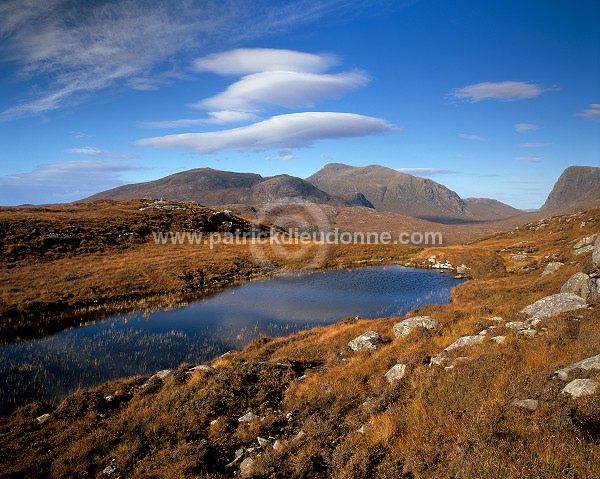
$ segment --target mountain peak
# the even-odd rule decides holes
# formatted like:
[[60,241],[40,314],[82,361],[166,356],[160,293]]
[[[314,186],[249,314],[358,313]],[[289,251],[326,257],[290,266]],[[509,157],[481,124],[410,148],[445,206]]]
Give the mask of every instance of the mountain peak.
[[565,169],[555,184],[541,210],[557,209],[577,203],[590,202],[596,202],[600,201],[600,168],[588,166],[571,166]]

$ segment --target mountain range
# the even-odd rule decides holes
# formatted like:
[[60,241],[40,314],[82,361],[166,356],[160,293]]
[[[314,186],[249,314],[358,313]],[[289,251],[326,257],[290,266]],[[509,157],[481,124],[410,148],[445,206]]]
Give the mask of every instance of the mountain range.
[[[252,211],[254,207],[276,202],[281,203],[309,202],[343,208],[355,206],[441,223],[479,222],[501,220],[526,213],[499,201],[487,198],[461,198],[457,193],[430,179],[415,176],[378,165],[356,167],[338,163],[326,164],[322,169],[305,179],[287,175],[266,177],[253,173],[240,173],[201,168],[181,172],[156,180],[142,183],[125,185],[98,193],[82,200],[84,202],[109,199],[118,200],[145,198],[161,198],[178,201],[194,201],[207,206],[231,206],[240,208],[247,207]],[[578,203],[595,204],[600,203],[600,168],[575,166],[565,169],[541,210],[564,209]]]

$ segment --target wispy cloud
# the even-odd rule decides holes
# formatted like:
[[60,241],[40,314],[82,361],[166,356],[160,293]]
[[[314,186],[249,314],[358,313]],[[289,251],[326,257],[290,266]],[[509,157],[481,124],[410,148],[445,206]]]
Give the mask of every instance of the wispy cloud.
[[491,99],[508,101],[532,99],[547,91],[555,90],[555,88],[551,89],[545,89],[540,86],[530,82],[526,82],[504,81],[505,82],[483,82],[452,90],[450,97],[452,98],[474,102]]
[[513,125],[516,132],[521,133],[534,130],[539,130],[540,128],[538,125],[529,123],[518,123]]
[[585,109],[581,112],[577,114],[576,115],[576,116],[586,118],[597,120],[600,120],[600,104],[590,104],[589,108]]
[[298,158],[297,157],[293,152],[292,150],[280,150],[277,155],[273,156],[271,155],[265,156],[265,160],[270,161],[288,161],[294,159]]
[[117,86],[145,90],[152,89],[183,75],[179,65],[184,53],[260,37],[297,25],[313,21],[332,13],[351,12],[355,6],[341,0],[283,0],[275,9],[271,1],[257,0],[250,5],[244,0],[224,0],[216,2],[197,0],[174,2],[167,0],[155,0],[149,5],[145,0],[123,0],[116,2],[72,2],[68,0],[5,0],[0,5],[0,60],[18,66],[17,80],[29,82],[31,94],[28,98],[15,99],[14,104],[0,114],[3,120],[19,117],[35,115],[83,101],[93,93],[106,88]]
[[189,133],[141,139],[134,143],[138,145],[159,148],[174,148],[190,150],[199,154],[207,154],[229,149],[241,151],[263,151],[271,149],[285,149],[306,147],[320,140],[359,137],[398,130],[393,125],[382,119],[349,113],[321,112],[304,112],[275,116],[254,124],[233,129],[201,133]]
[[144,169],[140,166],[106,162],[101,160],[81,160],[75,161],[50,163],[37,166],[33,171],[12,175],[0,176],[0,204],[41,203],[52,203],[58,201],[70,201],[83,198],[100,191],[115,187],[125,183],[120,177],[124,172]]
[[166,129],[184,128],[198,126],[214,124],[214,125],[230,123],[239,123],[251,121],[256,121],[261,120],[259,116],[253,113],[241,111],[233,111],[225,110],[223,111],[207,112],[209,118],[187,119],[183,119],[159,121],[138,122],[137,125],[145,128]]
[[487,139],[483,137],[478,135],[462,133],[458,135],[458,137],[463,139],[480,141],[484,141]]
[[487,174],[479,175],[480,178],[490,178],[499,177],[502,175],[495,173],[491,173]]
[[523,148],[538,148],[551,146],[551,143],[533,142],[530,142],[526,143],[521,143],[519,146]]
[[360,71],[345,72],[337,74],[312,73],[292,71],[267,71],[246,76],[229,86],[225,91],[190,106],[194,108],[251,111],[260,111],[266,106],[279,106],[290,108],[313,106],[319,101],[330,98],[338,98],[347,92],[364,85],[370,80],[367,74]]
[[443,174],[452,174],[461,173],[458,171],[450,170],[446,169],[426,168],[400,168],[396,171],[416,176],[433,176]]
[[537,163],[542,161],[542,158],[538,157],[516,157],[515,160],[516,161],[522,162]]
[[99,158],[114,159],[137,159],[140,157],[138,155],[132,154],[113,152],[105,151],[99,148],[92,146],[85,146],[83,147],[71,148],[64,150],[70,153],[80,154],[85,155],[91,156]]

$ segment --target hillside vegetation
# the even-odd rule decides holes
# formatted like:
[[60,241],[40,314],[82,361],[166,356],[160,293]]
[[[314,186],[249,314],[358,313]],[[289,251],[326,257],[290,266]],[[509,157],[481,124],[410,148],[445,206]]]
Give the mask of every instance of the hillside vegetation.
[[[241,351],[230,352],[206,365],[181,364],[153,376],[125,379],[73,394],[55,408],[38,403],[23,407],[0,424],[2,477],[99,477],[222,478],[234,476],[268,478],[596,478],[600,469],[600,390],[575,398],[562,391],[572,379],[600,379],[600,359],[587,368],[560,369],[600,353],[600,317],[598,300],[589,295],[587,307],[551,314],[538,320],[519,312],[525,307],[560,290],[576,272],[595,279],[599,272],[592,259],[594,237],[600,230],[600,209],[543,220],[463,246],[426,249],[399,260],[400,264],[457,266],[475,278],[455,288],[451,304],[425,306],[406,317],[429,316],[433,325],[398,334],[394,327],[402,318],[361,319],[347,318],[334,325],[315,329],[284,338],[260,338]],[[348,342],[368,331],[373,341],[353,351]]]

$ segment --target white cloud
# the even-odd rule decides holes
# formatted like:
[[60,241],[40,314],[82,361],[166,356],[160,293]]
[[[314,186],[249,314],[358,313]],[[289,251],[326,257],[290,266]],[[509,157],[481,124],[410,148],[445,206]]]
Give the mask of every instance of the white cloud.
[[169,129],[190,127],[211,124],[217,124],[234,123],[260,120],[259,116],[250,112],[240,111],[225,110],[221,111],[208,112],[208,118],[190,119],[183,119],[148,122],[138,122],[137,125],[143,127],[161,129]]
[[40,165],[31,172],[5,176],[0,176],[0,186],[67,186],[98,185],[120,183],[116,181],[122,172],[141,169],[143,167],[137,166],[111,163],[98,160],[80,160],[82,161],[60,162]]
[[193,66],[196,71],[214,73],[224,75],[244,75],[269,71],[322,72],[339,63],[339,59],[335,56],[329,54],[319,55],[290,50],[259,48],[240,48],[225,52],[212,54],[195,60]]
[[517,157],[516,156],[515,161],[524,162],[534,163],[541,162],[542,160],[542,158],[538,157]]
[[445,169],[427,168],[398,168],[397,171],[411,175],[418,176],[433,176],[441,174],[451,174],[460,173],[457,171]]
[[521,143],[519,146],[523,148],[532,148],[547,147],[551,145],[551,143],[531,142],[527,143]]
[[[154,0],[150,6],[143,0],[123,0],[111,2],[73,2],[69,0],[4,0],[0,5],[0,60],[17,66],[16,79],[31,82],[32,88],[28,97],[13,100],[12,105],[0,114],[3,120],[39,114],[86,100],[90,94],[109,87],[122,86],[144,90],[153,89],[182,75],[177,66],[183,53],[217,44],[223,45],[257,38],[335,13],[352,13],[356,6],[341,0],[281,0],[275,8],[269,0],[258,0],[249,4],[244,0],[222,0],[217,2]],[[313,69],[332,64],[333,57],[322,55],[313,60]],[[295,56],[295,64],[311,68],[311,57]]]
[[324,74],[289,71],[267,71],[248,75],[232,84],[223,92],[192,105],[194,108],[229,110],[256,111],[267,105],[280,106],[291,108],[313,106],[316,102],[329,98],[337,98],[349,91],[357,88],[367,83],[369,79],[365,72],[356,71],[333,74]]
[[539,130],[540,128],[538,125],[529,123],[518,123],[514,125],[515,132],[522,133],[529,131],[535,130]]
[[518,100],[522,100],[534,98],[549,90],[529,82],[523,82],[505,81],[503,82],[484,82],[452,90],[450,96],[453,98],[476,102],[488,99],[494,99],[507,101]]
[[241,151],[262,151],[270,149],[285,149],[306,147],[319,140],[358,137],[398,130],[393,125],[382,119],[347,113],[323,112],[304,112],[276,116],[252,125],[222,131],[201,133],[189,133],[142,139],[135,142],[136,145],[158,148],[175,148],[191,150],[199,154],[207,154],[229,149]]
[[265,160],[270,161],[288,161],[297,158],[297,156],[292,152],[294,151],[288,149],[288,150],[280,150],[276,156],[265,156]]
[[590,104],[590,106],[588,109],[584,109],[583,112],[576,114],[576,116],[585,118],[594,119],[600,120],[600,104]]
[[99,148],[91,146],[85,146],[83,147],[71,148],[64,150],[70,153],[80,154],[87,155],[99,158],[116,159],[136,159],[140,156],[133,154],[111,152],[105,151]]
[[462,133],[458,135],[458,137],[469,140],[483,141],[487,140],[484,137],[477,135]]

